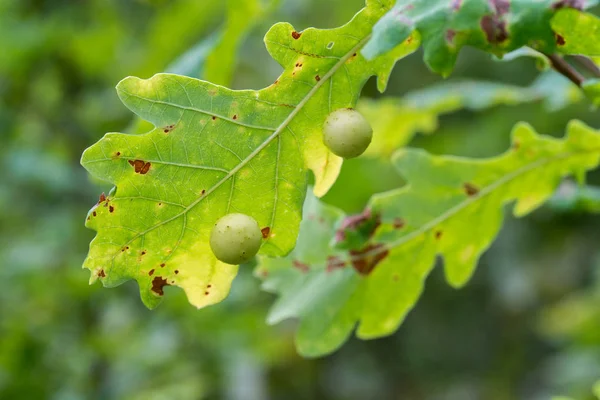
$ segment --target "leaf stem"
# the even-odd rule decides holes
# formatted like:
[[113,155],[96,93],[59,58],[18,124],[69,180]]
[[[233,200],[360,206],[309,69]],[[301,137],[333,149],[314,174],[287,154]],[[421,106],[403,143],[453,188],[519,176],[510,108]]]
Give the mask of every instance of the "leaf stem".
[[566,77],[579,87],[581,87],[585,79],[579,72],[568,63],[560,56],[556,54],[546,54],[553,68],[564,76]]

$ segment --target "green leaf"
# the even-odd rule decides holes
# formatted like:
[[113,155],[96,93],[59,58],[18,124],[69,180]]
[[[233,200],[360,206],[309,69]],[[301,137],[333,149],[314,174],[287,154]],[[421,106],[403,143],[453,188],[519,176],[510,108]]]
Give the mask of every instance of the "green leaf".
[[83,153],[82,164],[91,174],[116,185],[116,192],[104,198],[90,211],[86,225],[98,232],[83,266],[92,272],[92,281],[98,278],[109,288],[133,278],[138,282],[143,302],[149,307],[155,307],[162,299],[164,285],[183,287],[191,304],[200,307],[220,302],[227,294],[238,267],[217,262],[209,247],[208,238],[215,221],[229,212],[242,212],[255,218],[264,229],[265,241],[259,253],[271,256],[283,256],[294,248],[305,194],[308,168],[315,173],[315,193],[322,196],[336,179],[341,163],[322,143],[321,127],[328,113],[339,108],[354,107],[362,87],[370,76],[377,75],[379,89],[384,90],[391,70],[397,59],[413,51],[419,45],[414,37],[390,53],[369,62],[358,53],[368,39],[373,25],[389,8],[389,2],[368,1],[367,6],[347,24],[339,28],[324,30],[311,28],[299,33],[288,23],[275,24],[264,38],[268,51],[285,69],[275,84],[264,89],[235,91],[203,81],[171,74],[159,74],[147,80],[129,77],[118,83],[117,91],[124,105],[156,127],[144,135],[110,133]]
[[547,71],[539,76],[533,84],[527,87],[523,87],[492,82],[476,81],[443,82],[423,89],[408,93],[401,98],[361,99],[357,107],[372,124],[374,133],[373,141],[364,154],[372,156],[387,156],[400,147],[407,145],[416,133],[429,134],[437,130],[439,116],[464,109],[478,111],[500,105],[514,105],[543,100],[547,108],[553,111],[580,100],[582,96],[578,87],[559,74],[553,71]]
[[600,380],[598,380],[594,385],[592,391],[593,389],[593,394],[595,395],[598,400],[600,400]]
[[536,134],[530,126],[521,123],[513,131],[513,146],[506,153],[494,158],[479,160],[445,156],[433,156],[421,150],[405,149],[396,153],[392,161],[409,183],[402,188],[374,196],[368,206],[370,219],[376,218],[378,223],[364,247],[348,251],[337,248],[334,244],[344,238],[348,230],[358,230],[360,225],[340,221],[340,212],[311,199],[307,202],[306,219],[302,224],[296,249],[285,259],[261,258],[256,274],[264,278],[264,289],[281,294],[269,316],[269,322],[277,322],[286,318],[301,318],[297,337],[298,349],[304,356],[318,356],[332,351],[341,345],[358,322],[357,336],[364,339],[378,338],[394,332],[417,301],[438,255],[443,257],[447,280],[453,287],[461,287],[469,280],[480,256],[490,245],[502,225],[504,205],[514,203],[513,214],[518,217],[528,214],[549,198],[562,178],[569,175],[581,176],[587,170],[597,167],[600,156],[600,133],[578,122],[571,122],[566,139],[556,139]]
[[600,19],[593,14],[583,13],[574,9],[563,9],[556,13],[551,22],[551,26],[557,37],[557,43],[559,47],[559,51],[565,54],[579,54],[593,56],[600,56]]
[[590,79],[585,81],[582,85],[583,90],[586,95],[592,102],[596,107],[600,107],[600,79]]
[[[415,30],[421,34],[423,41],[425,62],[431,70],[446,76],[452,72],[459,52],[463,46],[472,46],[499,56],[527,45],[546,54],[558,51],[568,55],[575,49],[577,54],[597,55],[597,43],[589,48],[562,46],[562,41],[589,43],[597,37],[590,35],[589,29],[596,26],[593,16],[584,14],[578,10],[565,10],[566,7],[575,7],[586,8],[596,3],[596,1],[573,2],[550,0],[533,1],[529,0],[458,0],[454,1],[440,0],[413,0],[409,1],[398,1],[395,7],[375,25],[372,38],[362,51],[365,56],[371,58],[384,53],[403,41]],[[566,36],[555,37],[553,27]],[[551,22],[552,18],[556,15],[558,20]],[[575,14],[584,16],[579,19]]]

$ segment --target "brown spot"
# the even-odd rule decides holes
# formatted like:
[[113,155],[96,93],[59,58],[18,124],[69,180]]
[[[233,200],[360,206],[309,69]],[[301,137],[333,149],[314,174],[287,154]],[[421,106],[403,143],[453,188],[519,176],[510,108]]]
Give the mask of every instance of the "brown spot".
[[555,34],[556,40],[557,45],[562,46],[566,44],[564,37],[558,34]]
[[445,36],[446,40],[449,44],[453,44],[454,39],[456,35],[456,31],[452,29],[448,29]]
[[104,270],[102,268],[98,273],[97,275],[102,278],[104,278],[106,275]]
[[153,269],[151,269],[148,273],[149,276],[152,276],[153,275],[155,270]]
[[274,85],[277,85],[279,82],[279,80],[276,80],[274,83]]
[[474,196],[479,193],[479,188],[471,183],[467,182],[468,183],[464,183],[463,187],[465,192],[468,196]]
[[233,118],[233,120],[237,120],[237,115],[234,115]]
[[162,202],[160,202],[159,201],[158,206],[162,206]]
[[344,268],[346,265],[346,263],[338,257],[336,256],[328,256],[327,259],[326,266],[326,270],[327,272],[331,272],[335,270],[335,269]]
[[270,227],[265,227],[261,229],[261,231],[263,239],[267,239],[269,237],[270,231]]
[[291,34],[292,37],[296,40],[300,38],[301,37],[301,33],[299,33],[295,31],[294,30]]
[[114,206],[110,205],[109,208],[109,212],[112,213],[114,212]]
[[436,237],[434,238],[439,240],[442,236],[443,232],[439,230],[437,231],[436,231],[434,235]]
[[298,269],[302,272],[304,273],[308,273],[310,269],[309,265],[304,263],[297,260],[294,260],[293,262],[293,266]]
[[515,150],[519,150],[520,148],[520,143],[519,141],[515,141],[512,146],[513,149]]
[[129,250],[129,246],[124,246],[126,247],[123,247],[121,251],[124,252],[127,250]]
[[580,10],[583,10],[585,4],[585,0],[559,0],[552,5],[551,8],[555,10],[562,8],[572,8]]
[[161,263],[160,266],[162,268],[166,267],[165,266],[165,263]]
[[201,192],[201,195],[203,195],[207,192],[206,191],[204,188]]
[[96,210],[95,212],[94,210],[92,214],[95,218],[97,215]]
[[179,274],[179,271],[177,270],[174,271],[175,274]]
[[405,221],[401,218],[398,217],[394,219],[393,223],[393,227],[396,229],[402,229],[405,225]]
[[398,274],[393,274],[392,279],[395,283],[396,282],[400,279],[399,278]]
[[141,174],[146,174],[149,170],[151,166],[151,162],[145,162],[142,160],[129,160],[129,164],[134,167],[135,174],[136,173]]
[[216,116],[212,116],[212,119],[213,121],[217,119],[217,117]]
[[121,152],[118,151],[114,154],[118,157],[121,155]]
[[151,290],[158,294],[158,295],[162,296],[164,295],[164,291],[163,290],[164,286],[169,286],[166,279],[161,278],[163,277],[158,276],[154,278],[152,282],[152,286]]
[[102,202],[106,201],[106,197],[104,191],[99,197],[98,204],[102,203]]
[[146,254],[146,252],[144,249],[141,253],[142,256]]
[[363,275],[367,275],[371,273],[376,266],[379,263],[389,255],[389,251],[383,244],[379,243],[380,244],[371,244],[360,250],[352,250],[349,252],[352,257],[352,264],[357,272]]
[[318,74],[317,76],[316,74],[315,79],[317,82],[321,80],[320,76]]
[[175,125],[168,125],[163,128],[163,132],[166,133],[168,133],[174,129]]
[[88,221],[92,219],[88,216],[87,219]]
[[485,34],[487,39],[489,43],[495,44],[500,43],[508,39],[508,33],[506,29],[506,22],[502,20],[496,15],[486,15],[480,20],[480,25]]
[[211,288],[212,286],[213,285],[209,284],[208,283],[207,288]]
[[370,209],[366,208],[361,214],[353,215],[345,218],[342,222],[338,230],[336,231],[335,238],[337,242],[343,242],[346,238],[346,232],[350,230],[355,231],[367,230],[364,232],[368,238],[370,237],[375,233],[376,229],[381,225],[381,220],[379,215],[373,215]]
[[209,295],[209,292],[207,291],[206,290],[205,295]]

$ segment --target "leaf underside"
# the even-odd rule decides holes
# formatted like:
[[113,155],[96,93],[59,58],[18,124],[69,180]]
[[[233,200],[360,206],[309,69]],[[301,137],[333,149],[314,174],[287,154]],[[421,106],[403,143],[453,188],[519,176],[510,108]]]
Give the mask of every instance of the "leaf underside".
[[306,194],[307,170],[315,174],[315,194],[323,195],[336,179],[342,162],[321,143],[321,127],[328,113],[339,108],[354,107],[362,87],[370,76],[378,75],[378,87],[382,92],[396,60],[412,52],[418,45],[418,36],[411,37],[391,52],[369,61],[360,56],[360,50],[369,38],[373,24],[392,7],[391,1],[368,1],[366,7],[344,26],[330,30],[308,29],[300,33],[287,23],[275,24],[265,36],[266,49],[285,70],[275,83],[265,89],[235,91],[200,80],[169,74],[159,74],[147,80],[131,77],[125,79],[117,85],[118,95],[128,108],[156,128],[142,135],[110,133],[84,152],[81,163],[91,174],[115,185],[117,189],[104,197],[89,212],[85,226],[98,231],[83,266],[91,271],[91,281],[98,279],[108,288],[132,279],[138,281],[142,300],[151,309],[160,303],[166,285],[183,287],[191,304],[200,307],[220,302],[227,294],[238,267],[217,262],[209,247],[208,238],[215,221],[229,212],[242,212],[255,218],[262,227],[264,242],[259,254],[284,257],[294,247],[301,218],[302,205]]
[[529,46],[538,51],[549,54],[556,52],[566,54],[600,55],[598,36],[600,32],[600,19],[581,10],[596,4],[596,0],[415,0],[409,1],[399,0],[395,6],[375,25],[372,38],[362,51],[367,58],[382,54],[393,48],[416,30],[421,34],[424,48],[424,60],[431,70],[446,76],[452,72],[459,52],[463,46],[472,46],[499,56],[524,46]]
[[319,356],[333,351],[345,341],[358,323],[357,336],[364,339],[376,338],[394,333],[419,298],[426,278],[433,268],[437,256],[442,256],[447,280],[453,287],[461,287],[469,280],[481,255],[490,245],[502,225],[504,205],[514,203],[513,214],[518,217],[528,214],[547,200],[564,177],[572,174],[582,180],[586,171],[597,167],[600,156],[600,133],[577,121],[570,123],[566,139],[556,139],[536,134],[530,126],[520,123],[512,132],[512,148],[498,157],[480,160],[443,156],[433,156],[421,150],[411,149],[400,150],[393,157],[393,163],[409,183],[402,188],[374,196],[363,215],[345,218],[341,211],[321,203],[314,196],[307,199],[297,248],[284,259],[261,258],[255,273],[264,280],[263,289],[280,294],[269,315],[269,322],[275,323],[287,318],[301,319],[296,339],[299,352],[306,356]]

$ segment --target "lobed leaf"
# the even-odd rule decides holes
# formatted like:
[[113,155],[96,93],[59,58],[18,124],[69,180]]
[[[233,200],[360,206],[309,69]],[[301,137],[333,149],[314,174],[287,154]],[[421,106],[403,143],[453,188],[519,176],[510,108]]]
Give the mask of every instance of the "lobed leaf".
[[[490,246],[502,225],[504,205],[514,203],[513,214],[519,217],[530,213],[549,198],[563,177],[571,175],[581,178],[587,170],[597,167],[600,159],[600,133],[579,122],[571,122],[565,139],[556,139],[536,134],[530,126],[520,123],[512,132],[512,148],[498,157],[480,160],[443,156],[433,156],[421,150],[409,149],[401,150],[394,155],[393,162],[409,183],[402,188],[374,196],[364,214],[343,219],[340,212],[311,198],[307,202],[297,247],[286,259],[261,258],[256,274],[264,279],[264,289],[280,294],[267,319],[273,324],[287,318],[301,319],[296,339],[299,352],[306,356],[318,356],[333,351],[343,343],[358,322],[357,336],[364,339],[378,338],[394,332],[417,301],[439,254],[443,259],[447,280],[453,287],[461,287],[469,280],[482,253]],[[364,233],[364,226],[375,226],[360,246],[345,250],[348,236],[354,232]],[[358,234],[351,237],[355,243]]]
[[525,46],[529,46],[541,52],[552,53],[598,55],[597,34],[598,18],[590,14],[584,14],[581,10],[596,4],[596,0],[542,0],[538,1],[524,0],[413,0],[407,1],[399,0],[395,6],[375,25],[372,38],[362,51],[368,59],[384,53],[403,41],[415,30],[422,34],[424,50],[424,60],[430,69],[445,76],[449,75],[454,67],[458,53],[465,46],[472,46],[499,56]]
[[384,90],[391,70],[397,59],[413,51],[418,45],[418,36],[411,37],[391,52],[368,62],[358,53],[368,39],[373,25],[392,6],[389,1],[372,1],[347,24],[339,28],[324,30],[311,28],[299,33],[288,23],[275,24],[264,38],[268,51],[285,70],[274,84],[264,89],[235,91],[201,80],[170,74],[159,74],[146,80],[129,76],[118,84],[117,91],[124,104],[141,117],[154,125],[154,129],[142,135],[110,133],[84,152],[81,163],[91,174],[116,185],[116,191],[100,198],[98,203],[88,214],[86,226],[98,231],[84,264],[92,273],[91,282],[99,278],[108,288],[134,278],[139,283],[142,301],[151,309],[160,302],[165,286],[172,285],[183,288],[192,304],[201,307],[220,302],[227,294],[238,267],[217,262],[209,247],[208,238],[215,221],[229,212],[242,212],[255,218],[263,229],[264,243],[259,253],[270,256],[284,256],[295,246],[305,194],[308,168],[315,174],[315,193],[322,196],[337,177],[342,160],[328,151],[321,139],[321,125],[330,111],[355,105],[362,87],[370,76],[377,75],[379,90]]

